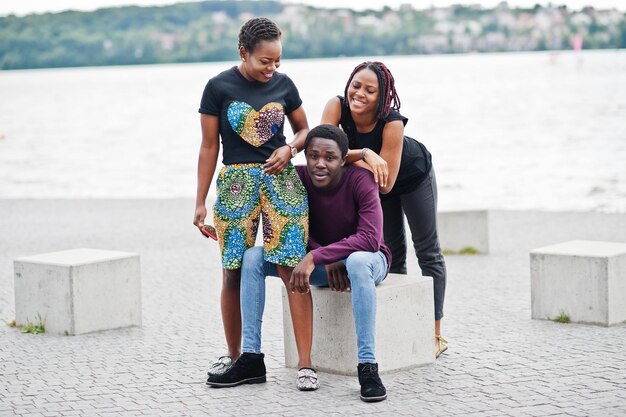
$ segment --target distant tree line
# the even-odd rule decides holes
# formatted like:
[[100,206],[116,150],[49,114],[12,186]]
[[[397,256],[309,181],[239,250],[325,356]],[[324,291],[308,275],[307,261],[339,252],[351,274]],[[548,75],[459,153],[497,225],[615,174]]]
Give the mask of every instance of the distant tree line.
[[[488,20],[487,15],[496,11],[459,6],[445,20],[453,29],[441,29],[441,20],[434,11],[420,11],[409,8],[397,11],[386,8],[376,11],[356,12],[344,9],[328,10],[305,6],[285,5],[276,1],[222,0],[178,4],[164,7],[129,7],[107,8],[91,12],[68,11],[64,12],[0,17],[0,69],[15,69],[214,61],[235,60],[238,30],[243,21],[253,16],[267,16],[276,20],[284,31],[283,55],[288,58],[302,58],[460,52],[468,50],[511,50],[513,43],[500,40],[480,43],[481,38],[489,39],[490,33],[500,32],[503,39],[517,39],[511,28],[501,25],[497,19]],[[586,46],[601,48],[626,48],[626,20],[622,14],[620,22],[612,22],[610,28],[592,19],[585,27]],[[533,35],[536,40],[521,47],[527,49],[548,49],[565,47],[569,41],[561,35],[556,41],[548,35]],[[463,22],[480,22],[463,28]],[[537,13],[536,8],[525,13]]]

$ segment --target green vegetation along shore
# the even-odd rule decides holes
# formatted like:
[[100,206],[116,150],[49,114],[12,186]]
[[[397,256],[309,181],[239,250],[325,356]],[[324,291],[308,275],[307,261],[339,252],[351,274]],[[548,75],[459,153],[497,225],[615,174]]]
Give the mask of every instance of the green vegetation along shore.
[[324,9],[274,1],[222,0],[178,4],[161,7],[123,7],[99,9],[93,12],[68,11],[59,13],[33,14],[21,17],[11,15],[0,18],[0,69],[11,69],[217,61],[236,59],[237,33],[242,22],[255,15],[267,16],[278,22],[284,32],[284,57],[289,58],[310,58],[325,57],[510,51],[613,48],[626,48],[626,15],[616,10],[597,10],[591,7],[573,11],[563,6],[536,6],[530,9],[512,9],[505,2],[493,9],[484,9],[478,6],[456,6],[418,10],[407,4],[396,10],[389,8],[357,12],[347,9]]

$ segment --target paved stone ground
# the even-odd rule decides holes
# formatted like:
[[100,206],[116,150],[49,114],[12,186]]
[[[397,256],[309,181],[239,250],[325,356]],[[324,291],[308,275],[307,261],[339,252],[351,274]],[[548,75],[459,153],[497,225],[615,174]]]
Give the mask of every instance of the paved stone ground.
[[[210,361],[225,351],[219,308],[220,269],[216,242],[203,239],[191,224],[193,201],[187,200],[0,200],[0,411],[0,416],[144,415],[175,416],[215,415],[238,416],[269,415],[290,416],[339,415],[426,415],[537,416],[550,415],[597,416],[626,416],[626,325],[608,328],[530,320],[529,248],[519,248],[495,255],[447,256],[449,276],[443,333],[450,341],[450,350],[432,365],[382,376],[389,393],[388,401],[369,405],[358,400],[358,383],[356,378],[321,373],[322,386],[317,392],[299,392],[295,387],[295,370],[283,368],[280,284],[269,285],[263,340],[269,379],[266,384],[214,390],[204,384],[206,370]],[[70,337],[25,334],[4,324],[14,319],[13,261],[16,257],[79,247],[87,247],[137,252],[141,255],[144,327]],[[510,240],[524,234],[524,229],[510,230]]]

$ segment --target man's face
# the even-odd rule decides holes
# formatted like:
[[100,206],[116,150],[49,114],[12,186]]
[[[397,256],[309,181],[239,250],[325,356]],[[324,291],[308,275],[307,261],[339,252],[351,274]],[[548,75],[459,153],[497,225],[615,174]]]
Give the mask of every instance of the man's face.
[[338,185],[343,174],[343,167],[345,163],[345,158],[342,158],[341,151],[338,145],[334,140],[317,137],[313,137],[309,144],[306,153],[307,169],[314,186],[321,189],[331,189]]

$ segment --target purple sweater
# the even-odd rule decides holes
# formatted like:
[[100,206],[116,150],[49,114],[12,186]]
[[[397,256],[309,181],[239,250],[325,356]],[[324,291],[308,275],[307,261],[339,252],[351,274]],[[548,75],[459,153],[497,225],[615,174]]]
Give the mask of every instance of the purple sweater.
[[309,250],[313,253],[315,265],[325,265],[345,259],[355,251],[383,252],[387,259],[388,265],[391,265],[391,253],[384,243],[382,228],[383,224],[383,218],[378,189],[371,173],[367,170],[349,165],[345,168],[340,182],[333,190],[322,190],[315,187],[312,183],[305,166],[301,165],[295,167],[308,193],[309,205]]

